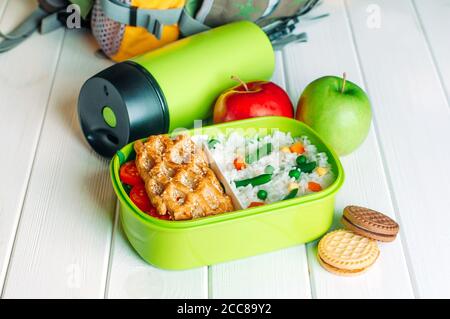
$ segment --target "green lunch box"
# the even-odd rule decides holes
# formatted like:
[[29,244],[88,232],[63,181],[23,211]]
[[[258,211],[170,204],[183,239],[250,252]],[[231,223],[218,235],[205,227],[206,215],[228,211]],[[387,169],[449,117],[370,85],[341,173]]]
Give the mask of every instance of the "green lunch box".
[[154,218],[139,210],[130,200],[119,179],[120,166],[127,161],[133,159],[135,155],[132,142],[125,146],[112,158],[110,168],[112,183],[120,202],[120,216],[124,231],[131,244],[143,259],[154,266],[165,269],[185,269],[214,264],[267,252],[312,241],[320,237],[330,228],[333,218],[335,197],[344,180],[344,172],[338,157],[311,128],[300,122],[289,118],[279,117],[262,117],[210,126],[188,131],[188,134],[204,134],[213,137],[219,132],[227,135],[235,129],[247,135],[255,134],[262,129],[269,133],[274,130],[292,133],[293,137],[306,135],[319,151],[327,154],[335,179],[329,187],[319,192],[263,206],[187,221],[167,221]]

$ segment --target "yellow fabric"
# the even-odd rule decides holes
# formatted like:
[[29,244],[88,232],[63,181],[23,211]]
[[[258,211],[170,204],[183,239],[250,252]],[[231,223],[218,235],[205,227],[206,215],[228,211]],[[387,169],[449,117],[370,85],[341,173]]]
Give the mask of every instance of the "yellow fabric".
[[[178,39],[179,35],[179,29],[177,25],[165,26],[163,29],[161,40],[159,40],[152,34],[148,32],[145,28],[139,27],[126,26],[121,44],[117,53],[111,58],[117,62],[123,61],[152,50],[174,41]],[[132,0],[131,4],[134,6],[145,9],[164,9],[179,8],[184,6],[186,0]]]

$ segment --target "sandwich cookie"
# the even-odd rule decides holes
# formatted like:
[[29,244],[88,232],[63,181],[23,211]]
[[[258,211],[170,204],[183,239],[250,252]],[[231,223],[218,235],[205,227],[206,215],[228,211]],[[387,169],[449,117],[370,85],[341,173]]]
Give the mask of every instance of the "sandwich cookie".
[[329,233],[320,240],[318,247],[318,258],[319,262],[323,268],[332,273],[343,276],[354,276],[365,272],[377,259],[380,254],[376,241],[366,237],[361,236],[350,231],[341,229]]
[[344,210],[341,222],[345,228],[352,231],[357,234],[376,240],[386,242],[391,242],[395,239],[399,231],[399,225],[389,217],[379,212],[367,208],[356,206],[347,206]]

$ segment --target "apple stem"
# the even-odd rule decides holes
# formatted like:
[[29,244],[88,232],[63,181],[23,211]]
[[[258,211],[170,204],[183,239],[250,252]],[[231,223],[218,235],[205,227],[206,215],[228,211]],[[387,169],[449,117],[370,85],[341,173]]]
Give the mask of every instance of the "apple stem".
[[237,76],[233,75],[232,77],[231,75],[231,79],[236,81],[240,83],[242,85],[243,85],[244,88],[248,93],[249,89],[246,83],[243,81]]
[[347,76],[345,71],[343,74],[343,82],[341,92],[343,95],[345,88],[346,82],[346,78]]

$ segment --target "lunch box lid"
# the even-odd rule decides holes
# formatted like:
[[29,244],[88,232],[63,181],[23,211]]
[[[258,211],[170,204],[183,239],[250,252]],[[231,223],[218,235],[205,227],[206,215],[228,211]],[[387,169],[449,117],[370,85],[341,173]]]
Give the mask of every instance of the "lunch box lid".
[[[183,131],[191,135],[198,134],[212,136],[234,129],[243,130],[247,129],[256,133],[262,129],[270,131],[278,130],[285,132],[291,132],[293,136],[306,135],[311,140],[312,144],[316,145],[319,151],[327,153],[329,162],[332,167],[335,178],[334,182],[328,187],[320,192],[309,194],[304,196],[260,206],[191,220],[181,221],[170,221],[158,219],[150,216],[138,209],[130,199],[122,185],[119,175],[120,166],[130,159],[130,154],[134,154],[133,142],[127,145],[117,152],[110,162],[110,173],[113,187],[121,203],[127,205],[143,223],[151,223],[153,227],[160,227],[166,230],[173,230],[204,226],[231,221],[242,218],[250,218],[257,215],[268,213],[273,213],[277,210],[319,200],[330,196],[334,196],[343,184],[345,177],[342,165],[335,151],[326,144],[313,129],[301,122],[290,118],[274,116],[272,117],[261,117],[236,121]],[[294,134],[290,128],[300,130],[300,134]]]

